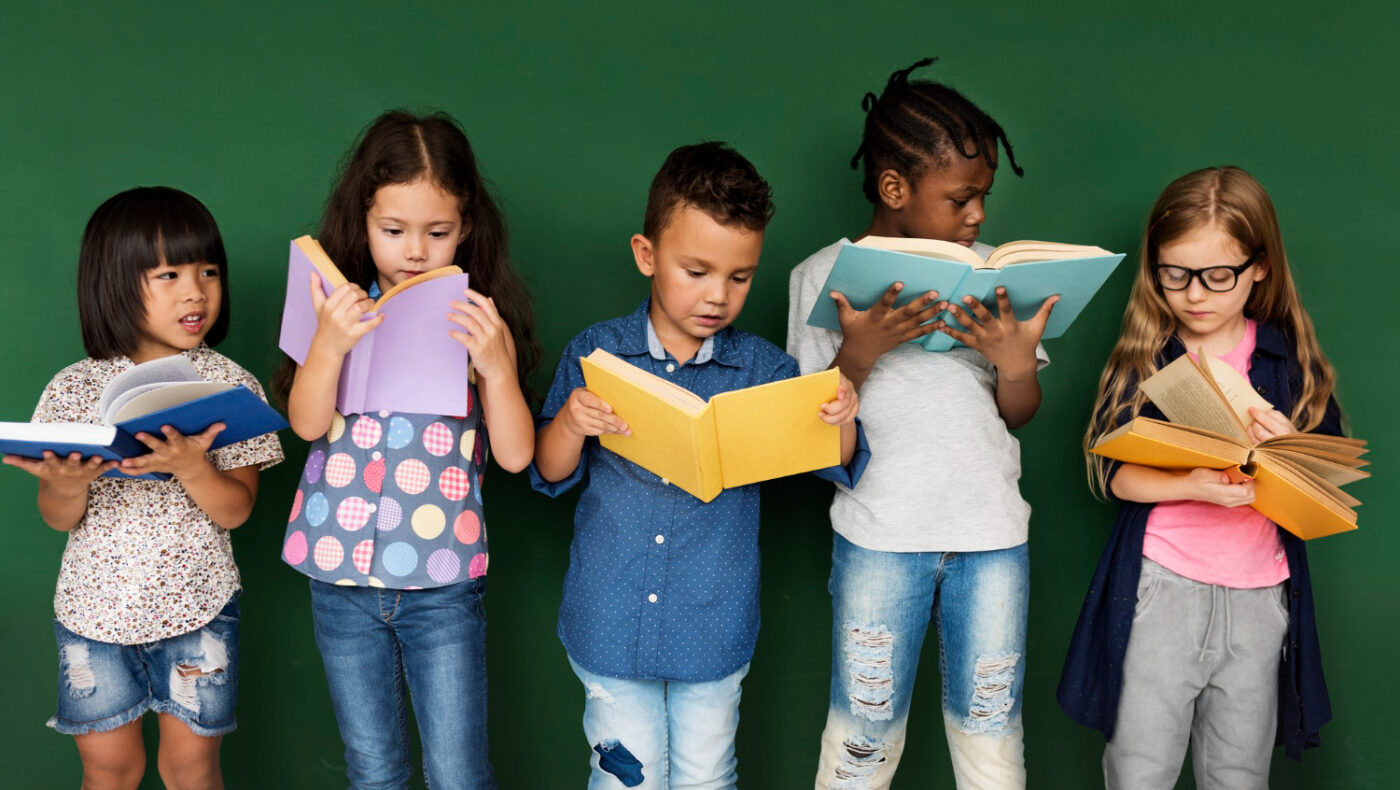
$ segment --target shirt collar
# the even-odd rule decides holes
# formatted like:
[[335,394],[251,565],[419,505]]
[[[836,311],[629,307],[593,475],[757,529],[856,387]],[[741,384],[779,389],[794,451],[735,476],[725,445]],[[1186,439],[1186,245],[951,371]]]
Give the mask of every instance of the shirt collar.
[[[1291,344],[1287,335],[1282,329],[1270,323],[1263,321],[1256,321],[1255,353],[1263,352],[1279,358],[1288,358],[1292,356]],[[1185,346],[1178,336],[1173,334],[1169,341],[1165,356],[1165,361],[1169,362],[1174,360],[1186,352]]]
[[[646,354],[659,361],[667,359],[667,353],[661,343],[649,316],[651,299],[648,295],[628,319],[625,332],[618,349],[619,355],[637,355]],[[693,365],[705,364],[712,361],[728,367],[740,367],[741,363],[732,327],[726,327],[720,332],[705,339],[694,357],[684,364]]]

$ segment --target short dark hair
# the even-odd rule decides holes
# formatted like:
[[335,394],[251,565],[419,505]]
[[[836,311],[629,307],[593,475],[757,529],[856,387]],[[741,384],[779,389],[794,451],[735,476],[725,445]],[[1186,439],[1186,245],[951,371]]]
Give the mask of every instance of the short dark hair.
[[867,199],[874,204],[880,204],[877,185],[880,172],[891,168],[913,183],[922,177],[931,163],[941,168],[948,166],[954,153],[970,160],[983,156],[991,169],[997,168],[994,155],[999,141],[1015,174],[1020,177],[1024,172],[1016,162],[1012,146],[1003,129],[996,121],[956,90],[942,83],[908,80],[911,71],[936,63],[937,58],[929,57],[891,74],[880,96],[868,92],[860,103],[866,114],[862,142],[849,164],[854,169],[864,164],[862,189]]
[[138,187],[118,194],[101,203],[86,225],[79,252],[77,287],[78,310],[84,347],[91,358],[106,359],[134,353],[140,345],[145,314],[145,291],[144,272],[165,263],[172,265],[201,262],[217,265],[220,274],[221,304],[219,314],[203,340],[212,347],[226,338],[231,311],[226,252],[217,226],[206,206],[189,194],[167,186]]
[[654,242],[669,223],[675,211],[685,205],[694,206],[724,226],[738,225],[751,230],[764,230],[774,214],[771,188],[749,161],[725,143],[712,141],[678,147],[670,153],[652,181],[645,210],[643,234]]

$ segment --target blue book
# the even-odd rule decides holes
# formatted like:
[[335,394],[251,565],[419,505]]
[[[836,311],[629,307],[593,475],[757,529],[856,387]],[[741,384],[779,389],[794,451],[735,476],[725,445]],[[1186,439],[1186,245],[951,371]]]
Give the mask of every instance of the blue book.
[[[844,294],[854,308],[863,311],[876,303],[895,281],[905,283],[895,307],[905,305],[929,291],[937,291],[940,298],[962,306],[962,298],[969,294],[983,303],[993,315],[998,313],[994,289],[1005,286],[1014,312],[1021,321],[1034,316],[1044,299],[1059,293],[1061,299],[1053,308],[1042,339],[1056,338],[1064,333],[1125,256],[1092,246],[1029,241],[1011,242],[996,248],[985,260],[970,249],[954,243],[934,240],[869,236],[856,243],[845,242],[806,323],[840,332],[835,303],[827,294],[834,290]],[[961,344],[940,331],[910,341],[930,351],[944,351]],[[930,321],[942,319],[955,328],[962,328],[946,311],[929,317]]]
[[[114,378],[105,389],[98,403],[103,424],[0,422],[0,453],[39,459],[46,449],[61,457],[76,451],[86,458],[94,456],[117,461],[151,452],[134,435],[143,432],[160,437],[162,426],[168,425],[184,435],[199,434],[218,421],[227,427],[215,437],[211,450],[288,427],[284,418],[248,388],[227,383],[203,381],[186,358],[175,356],[140,364]],[[138,479],[169,479],[169,474],[149,473]],[[104,476],[134,477],[113,469]]]

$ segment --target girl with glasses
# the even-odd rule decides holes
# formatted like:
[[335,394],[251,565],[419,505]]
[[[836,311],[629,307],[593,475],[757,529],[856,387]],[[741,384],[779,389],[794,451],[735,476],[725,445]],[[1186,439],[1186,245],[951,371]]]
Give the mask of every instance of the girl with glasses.
[[1090,586],[1068,654],[1057,694],[1062,707],[1074,720],[1102,731],[1107,741],[1103,762],[1108,788],[1172,788],[1191,744],[1196,782],[1201,787],[1267,788],[1272,746],[1277,742],[1296,760],[1330,718],[1304,543],[1252,509],[1253,482],[1231,483],[1224,472],[1202,468],[1183,473],[1109,461],[1086,452],[1097,439],[1138,415],[1164,419],[1136,385],[1183,354],[1210,353],[1237,368],[1276,409],[1250,410],[1255,441],[1290,432],[1341,433],[1341,414],[1333,395],[1336,379],[1293,284],[1272,203],[1262,186],[1242,169],[1222,166],[1189,173],[1166,187],[1151,212],[1122,332],[1103,373],[1084,445],[1095,492],[1119,501],[1118,519]]

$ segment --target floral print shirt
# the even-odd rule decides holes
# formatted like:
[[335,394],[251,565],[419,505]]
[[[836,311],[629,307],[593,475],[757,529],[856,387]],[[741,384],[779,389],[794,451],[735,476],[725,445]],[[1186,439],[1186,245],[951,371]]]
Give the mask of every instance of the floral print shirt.
[[[145,644],[194,631],[213,620],[241,585],[231,548],[229,531],[217,525],[191,499],[178,480],[140,480],[101,476],[89,486],[87,510],[79,523],[68,534],[55,592],[55,614],[61,625],[86,638],[114,644]],[[35,422],[101,423],[97,403],[106,384],[136,363],[125,356],[103,360],[87,358],[60,371],[46,387],[32,417]],[[283,460],[281,445],[274,432],[211,451],[208,458],[220,471],[253,465],[263,470]],[[255,377],[228,358],[202,344],[185,355],[204,379],[244,385],[263,398],[263,389]]]

